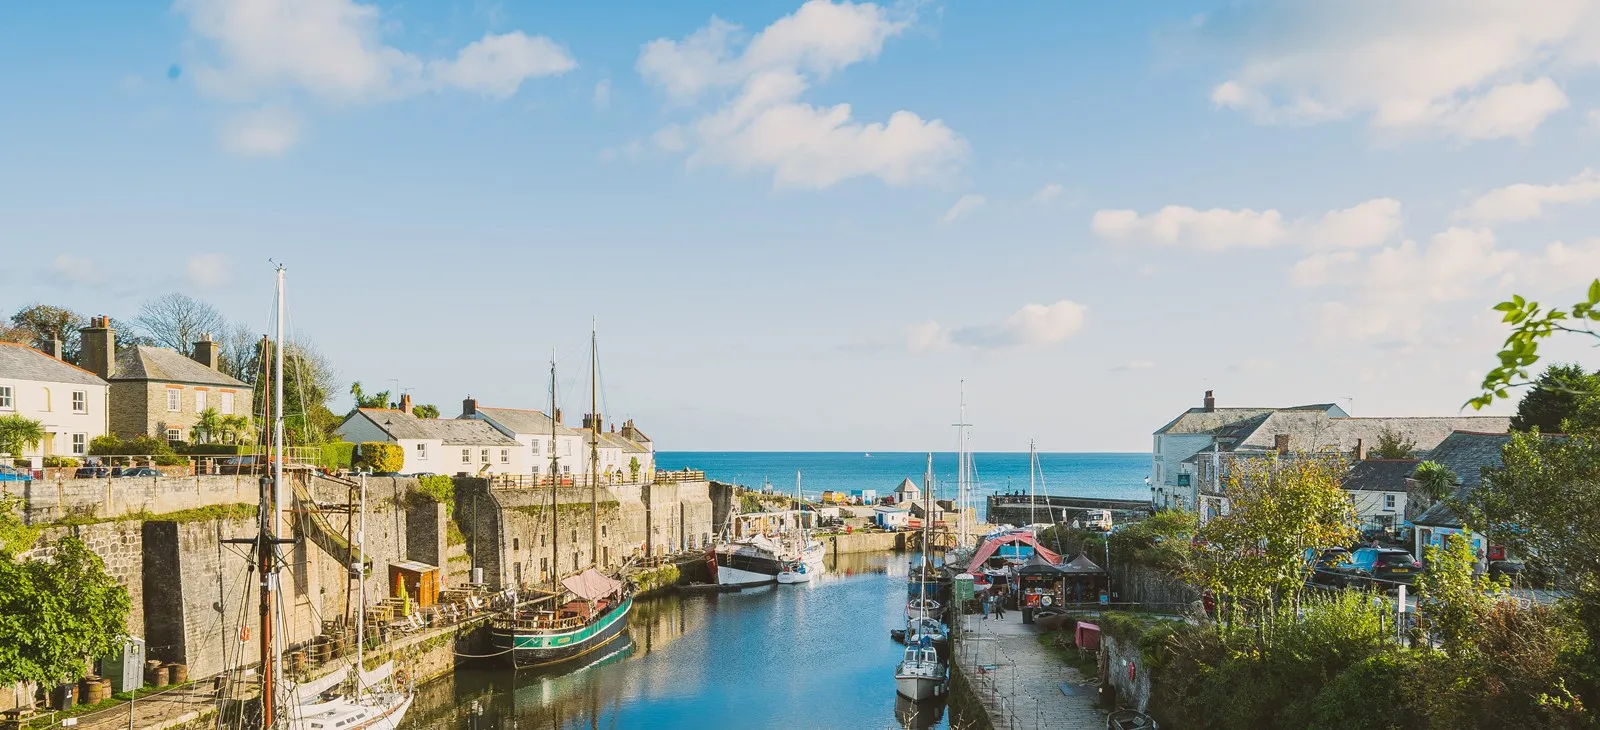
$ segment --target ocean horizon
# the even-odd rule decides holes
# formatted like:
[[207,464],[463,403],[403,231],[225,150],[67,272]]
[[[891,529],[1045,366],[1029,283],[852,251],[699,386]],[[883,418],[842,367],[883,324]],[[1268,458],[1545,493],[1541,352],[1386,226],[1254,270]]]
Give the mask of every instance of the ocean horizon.
[[[769,485],[776,491],[794,493],[798,472],[801,492],[811,498],[826,490],[873,489],[881,496],[890,492],[905,478],[920,486],[927,463],[927,452],[805,451],[670,451],[656,454],[658,469],[700,469],[711,479],[756,488]],[[1127,499],[1149,499],[1149,452],[1038,452],[1039,468],[1033,483],[1036,494]],[[1029,491],[1029,454],[1025,452],[976,452],[972,454],[976,475],[976,493],[980,495]],[[957,453],[948,451],[932,453],[936,494],[944,496],[953,495],[956,487]]]

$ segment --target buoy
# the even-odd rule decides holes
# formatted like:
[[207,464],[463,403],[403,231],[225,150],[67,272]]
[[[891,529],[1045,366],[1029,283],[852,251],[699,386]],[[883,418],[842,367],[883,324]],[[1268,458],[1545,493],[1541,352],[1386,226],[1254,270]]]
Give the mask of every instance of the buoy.
[[241,625],[239,629],[239,641],[243,643],[248,641],[250,637],[250,631],[248,625]]

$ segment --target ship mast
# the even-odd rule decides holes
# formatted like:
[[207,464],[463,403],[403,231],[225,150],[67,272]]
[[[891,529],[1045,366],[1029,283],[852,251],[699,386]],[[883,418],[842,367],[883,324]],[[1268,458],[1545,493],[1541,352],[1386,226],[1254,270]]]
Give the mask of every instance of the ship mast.
[[551,400],[551,438],[550,442],[551,456],[551,502],[552,528],[551,549],[552,553],[550,576],[553,589],[559,590],[559,579],[560,565],[558,545],[559,535],[559,513],[558,506],[559,460],[557,448],[557,418],[559,413],[557,403],[556,365],[552,351],[550,388]]
[[1029,490],[1030,502],[1030,526],[1038,523],[1036,515],[1035,474],[1037,463],[1037,456],[1035,442],[1030,439],[1030,486]]
[[591,334],[591,407],[590,411],[591,433],[591,466],[590,470],[592,523],[591,560],[592,565],[599,566],[598,488],[599,467],[598,450],[598,443],[600,436],[600,415],[597,403],[597,336],[592,325]]
[[958,511],[957,520],[957,535],[956,542],[958,546],[965,546],[970,528],[967,522],[967,512],[969,505],[971,485],[970,481],[971,459],[968,449],[968,428],[972,425],[966,422],[965,413],[964,379],[960,383],[960,408],[958,422],[954,425],[958,430],[958,493],[955,505]]

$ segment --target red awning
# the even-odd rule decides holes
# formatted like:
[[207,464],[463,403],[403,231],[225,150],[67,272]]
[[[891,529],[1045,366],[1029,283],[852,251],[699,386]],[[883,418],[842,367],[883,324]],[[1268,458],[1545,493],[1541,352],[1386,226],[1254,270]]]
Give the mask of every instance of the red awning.
[[985,562],[996,553],[1002,545],[1018,543],[1032,546],[1036,554],[1053,564],[1059,564],[1062,556],[1039,545],[1031,532],[1019,531],[1007,533],[986,539],[975,555],[968,568],[968,572],[976,574]]

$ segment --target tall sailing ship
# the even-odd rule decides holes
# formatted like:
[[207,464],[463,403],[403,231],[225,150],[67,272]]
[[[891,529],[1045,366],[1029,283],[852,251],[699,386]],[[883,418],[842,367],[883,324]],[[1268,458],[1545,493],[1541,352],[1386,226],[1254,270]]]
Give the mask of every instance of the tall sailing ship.
[[[518,669],[555,665],[585,656],[609,644],[626,629],[633,604],[633,590],[620,576],[609,576],[598,570],[599,540],[598,498],[600,418],[590,418],[591,464],[590,470],[592,539],[590,568],[564,577],[559,577],[559,515],[557,490],[561,480],[559,458],[552,446],[550,475],[551,519],[551,590],[530,600],[517,602],[513,607],[494,619],[491,628],[491,645],[505,653],[511,666]],[[597,341],[591,333],[591,412],[597,414]],[[551,444],[556,438],[557,387],[555,362],[551,362]]]

